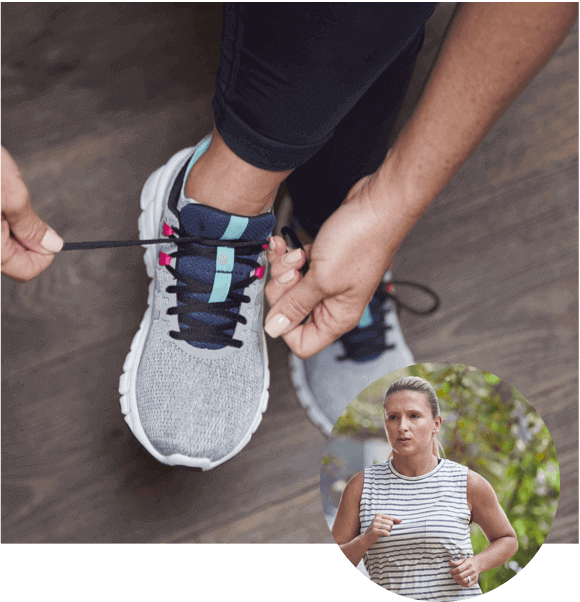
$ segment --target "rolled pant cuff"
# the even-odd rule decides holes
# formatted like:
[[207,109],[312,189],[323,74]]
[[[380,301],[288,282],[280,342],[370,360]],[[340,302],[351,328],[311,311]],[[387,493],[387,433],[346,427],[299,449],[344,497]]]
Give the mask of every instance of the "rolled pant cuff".
[[253,166],[270,171],[284,171],[294,169],[304,163],[318,152],[331,137],[332,133],[325,139],[315,145],[300,146],[285,144],[266,138],[254,130],[243,121],[228,107],[219,102],[216,95],[212,101],[217,129],[227,146],[239,157]]

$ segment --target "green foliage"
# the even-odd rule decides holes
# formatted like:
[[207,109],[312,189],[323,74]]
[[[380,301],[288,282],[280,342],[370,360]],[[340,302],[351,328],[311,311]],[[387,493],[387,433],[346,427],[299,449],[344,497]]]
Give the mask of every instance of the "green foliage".
[[[399,378],[409,375],[419,376],[431,382],[439,398],[443,424],[439,437],[444,447],[445,457],[467,466],[490,482],[518,537],[519,549],[510,562],[515,561],[522,569],[532,559],[546,538],[555,516],[559,495],[559,470],[556,450],[546,426],[530,404],[513,388],[496,376],[461,364],[419,364],[392,374],[378,381],[361,393],[340,417],[332,435],[350,434],[355,436],[384,435],[382,407],[384,393],[390,384]],[[481,586],[484,593],[493,590],[515,575],[515,571],[507,564],[481,574]],[[472,541],[475,555],[486,548],[489,542],[477,525],[472,525]]]

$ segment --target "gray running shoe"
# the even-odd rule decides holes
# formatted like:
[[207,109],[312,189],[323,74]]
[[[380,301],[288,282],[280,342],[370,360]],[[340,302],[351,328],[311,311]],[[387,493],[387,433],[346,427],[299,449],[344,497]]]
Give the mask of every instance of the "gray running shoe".
[[141,195],[140,240],[166,237],[167,244],[146,247],[145,260],[148,275],[153,279],[149,286],[148,308],[131,346],[120,381],[121,407],[129,426],[142,445],[159,461],[168,464],[211,469],[236,455],[248,442],[258,426],[268,401],[269,374],[266,344],[263,328],[263,299],[267,265],[265,247],[276,220],[272,213],[251,217],[237,216],[198,203],[184,196],[184,184],[191,167],[209,146],[211,137],[207,136],[197,146],[180,151],[148,178]]
[[[414,364],[415,360],[403,337],[397,316],[397,308],[401,307],[416,315],[429,315],[437,309],[440,302],[436,293],[424,285],[406,281],[391,281],[391,273],[388,271],[356,327],[313,357],[302,360],[291,353],[289,361],[291,378],[299,399],[312,421],[328,436],[342,412],[361,391],[380,378],[394,371]],[[394,296],[394,284],[419,289],[434,301],[429,309],[414,309]]]

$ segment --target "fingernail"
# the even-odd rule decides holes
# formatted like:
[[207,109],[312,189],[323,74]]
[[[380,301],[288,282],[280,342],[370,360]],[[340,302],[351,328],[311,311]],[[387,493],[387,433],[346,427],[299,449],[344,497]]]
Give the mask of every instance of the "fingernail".
[[276,242],[273,237],[272,237],[269,242],[269,244],[268,246],[270,251],[274,251],[276,247]]
[[301,255],[301,251],[300,249],[296,249],[291,252],[285,255],[282,260],[286,265],[290,265],[299,261]]
[[294,277],[294,270],[292,269],[284,273],[278,278],[278,282],[282,284],[284,284],[290,282]]
[[269,320],[266,324],[264,328],[267,333],[270,337],[275,338],[279,336],[284,333],[289,326],[290,322],[286,317],[281,314],[277,314]]
[[44,237],[41,242],[41,246],[45,249],[50,252],[55,253],[59,252],[62,248],[64,244],[63,240],[52,228],[48,227],[47,231]]

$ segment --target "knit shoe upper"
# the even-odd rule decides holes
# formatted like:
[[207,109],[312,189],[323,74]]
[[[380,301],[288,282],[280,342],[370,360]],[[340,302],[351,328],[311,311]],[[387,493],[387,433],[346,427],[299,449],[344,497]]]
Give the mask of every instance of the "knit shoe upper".
[[[269,378],[262,323],[266,262],[264,245],[275,224],[275,216],[270,213],[254,217],[237,216],[194,202],[183,203],[185,177],[192,165],[209,144],[207,138],[175,166],[175,156],[162,170],[172,170],[162,200],[157,196],[151,203],[161,203],[157,233],[141,232],[141,239],[153,234],[167,237],[167,244],[160,245],[156,254],[148,257],[148,267],[154,270],[151,306],[151,318],[135,378],[135,393],[139,421],[147,441],[164,462],[176,453],[187,458],[185,462],[170,462],[210,468],[233,456],[245,445],[256,428],[267,403]],[[179,238],[198,237],[193,243],[176,244]]]

